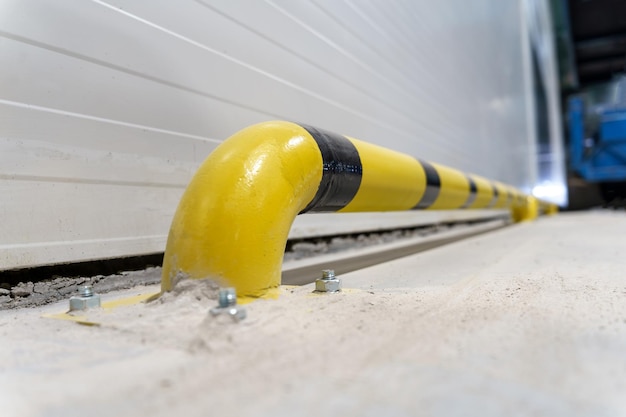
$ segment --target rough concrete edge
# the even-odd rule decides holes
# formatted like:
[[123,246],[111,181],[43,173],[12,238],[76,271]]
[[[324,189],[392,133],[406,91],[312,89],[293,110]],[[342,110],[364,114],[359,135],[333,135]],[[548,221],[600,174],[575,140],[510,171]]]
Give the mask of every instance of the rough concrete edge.
[[20,283],[9,290],[5,289],[0,289],[0,310],[39,306],[66,299],[73,295],[77,294],[79,287],[86,284],[92,285],[95,293],[107,293],[113,291],[148,285],[158,284],[161,279],[161,267],[151,267],[144,270],[124,272],[106,276],[99,275],[91,277],[59,277],[49,280],[35,282],[29,281]]

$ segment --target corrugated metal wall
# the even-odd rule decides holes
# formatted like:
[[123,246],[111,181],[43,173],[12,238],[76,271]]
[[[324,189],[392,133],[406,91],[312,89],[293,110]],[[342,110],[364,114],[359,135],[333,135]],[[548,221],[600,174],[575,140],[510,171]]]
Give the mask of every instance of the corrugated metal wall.
[[528,43],[521,4],[517,1],[478,0],[428,1],[398,0],[241,1],[223,0],[171,1],[1,0],[0,11],[0,269],[162,251],[169,224],[178,199],[196,167],[220,141],[249,124],[274,119],[301,121],[526,188],[533,185],[536,173],[534,137],[529,121],[529,82],[524,54]]

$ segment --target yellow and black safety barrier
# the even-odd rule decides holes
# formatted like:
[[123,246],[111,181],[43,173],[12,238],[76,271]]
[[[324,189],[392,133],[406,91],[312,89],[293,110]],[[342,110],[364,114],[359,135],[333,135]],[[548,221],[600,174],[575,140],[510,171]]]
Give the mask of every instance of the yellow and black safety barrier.
[[191,181],[180,202],[170,229],[163,265],[162,291],[169,291],[180,278],[213,279],[221,285],[235,286],[239,295],[260,296],[280,283],[282,258],[291,225],[298,214],[308,212],[346,212],[393,211],[423,209],[510,209],[515,221],[532,220],[541,212],[551,213],[556,211],[555,205],[540,201],[511,186],[441,165],[418,160],[410,156],[355,139],[305,125],[279,121],[258,124],[242,130],[225,141],[209,155]]

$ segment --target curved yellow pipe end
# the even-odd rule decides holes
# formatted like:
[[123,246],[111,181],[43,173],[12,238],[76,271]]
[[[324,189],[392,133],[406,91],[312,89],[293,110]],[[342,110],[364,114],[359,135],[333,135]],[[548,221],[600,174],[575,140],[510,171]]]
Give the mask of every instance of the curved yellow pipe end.
[[289,231],[296,216],[316,195],[322,176],[322,156],[316,142],[303,127],[289,122],[267,122],[246,128],[232,136],[215,149],[202,164],[185,191],[175,214],[169,234],[163,264],[162,291],[170,291],[180,279],[211,279],[222,285],[234,286],[240,296],[261,296],[269,289],[280,284],[282,258]]
[[532,196],[526,196],[521,201],[520,199],[520,204],[516,204],[512,206],[511,211],[512,217],[515,222],[527,221],[531,221],[536,219],[539,215],[539,200]]
[[558,213],[559,211],[559,206],[555,204],[551,203],[546,203],[545,206],[546,204],[545,211],[544,209],[546,215],[554,215]]

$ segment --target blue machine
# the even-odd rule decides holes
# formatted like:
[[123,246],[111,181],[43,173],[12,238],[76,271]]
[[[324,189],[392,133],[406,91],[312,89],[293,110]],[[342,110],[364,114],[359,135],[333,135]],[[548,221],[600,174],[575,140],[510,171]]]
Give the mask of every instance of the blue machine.
[[626,107],[613,107],[598,111],[592,116],[585,112],[583,100],[577,96],[569,100],[570,159],[570,167],[584,179],[589,182],[601,183],[626,181]]

